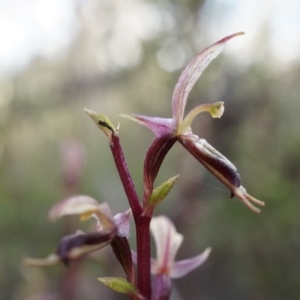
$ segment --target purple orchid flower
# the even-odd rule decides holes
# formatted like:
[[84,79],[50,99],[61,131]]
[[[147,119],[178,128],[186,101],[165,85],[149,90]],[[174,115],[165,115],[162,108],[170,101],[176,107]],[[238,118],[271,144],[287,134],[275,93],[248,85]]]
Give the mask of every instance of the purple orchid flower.
[[129,235],[131,215],[132,217],[131,209],[113,216],[109,206],[106,202],[100,204],[98,201],[91,197],[84,195],[76,195],[63,200],[55,204],[49,212],[49,218],[51,221],[55,221],[61,217],[73,215],[79,215],[82,221],[86,220],[92,217],[97,220],[95,232],[88,233],[78,230],[75,234],[63,237],[59,243],[55,254],[50,255],[44,259],[34,259],[28,258],[25,260],[26,264],[36,266],[45,266],[55,264],[61,261],[68,265],[70,261],[79,259],[94,251],[98,250],[113,242],[117,239],[125,238]]
[[[192,258],[176,261],[174,260],[179,248],[183,241],[183,237],[182,234],[178,233],[174,225],[168,217],[164,216],[159,216],[157,217],[153,217],[150,224],[150,228],[155,241],[157,257],[156,259],[151,259],[151,272],[153,276],[152,285],[152,300],[165,299],[169,299],[171,291],[171,279],[180,278],[184,276],[203,264],[206,260],[211,252],[211,248],[208,248],[200,254]],[[132,252],[133,261],[137,261],[136,253]]]
[[147,116],[132,114],[122,114],[122,116],[145,126],[152,130],[157,137],[150,148],[145,161],[145,187],[145,194],[148,196],[153,188],[153,182],[164,157],[177,139],[200,163],[201,163],[216,177],[231,190],[231,197],[236,196],[247,206],[254,212],[258,213],[261,211],[250,202],[263,206],[264,202],[258,200],[247,193],[245,188],[240,184],[240,176],[235,166],[224,156],[215,149],[204,139],[200,138],[192,132],[191,125],[195,117],[202,112],[209,112],[213,118],[220,118],[224,111],[223,101],[210,104],[203,104],[198,106],[193,109],[184,117],[184,111],[188,96],[196,82],[200,76],[212,60],[218,56],[224,47],[227,41],[237,36],[243,35],[243,32],[238,32],[222,39],[201,52],[193,58],[181,74],[173,92],[172,103],[172,118],[151,117]]

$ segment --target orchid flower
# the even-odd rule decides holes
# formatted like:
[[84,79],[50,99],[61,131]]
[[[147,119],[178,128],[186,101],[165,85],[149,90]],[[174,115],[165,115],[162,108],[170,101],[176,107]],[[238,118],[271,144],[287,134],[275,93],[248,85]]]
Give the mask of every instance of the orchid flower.
[[[183,236],[177,232],[175,227],[171,220],[165,216],[160,216],[156,217],[153,217],[150,224],[150,229],[155,240],[157,257],[156,259],[151,259],[151,272],[154,277],[152,282],[153,290],[152,300],[159,299],[167,299],[171,291],[171,279],[183,277],[204,263],[208,257],[212,248],[208,248],[200,254],[192,258],[183,260],[175,261],[175,257],[179,248],[183,241]],[[133,251],[133,260],[136,261],[136,255]]]
[[56,252],[43,259],[33,259],[29,258],[25,260],[25,263],[36,266],[45,266],[55,264],[61,261],[68,265],[71,260],[76,260],[111,243],[118,238],[122,239],[128,236],[129,232],[129,224],[131,216],[131,210],[117,214],[114,218],[107,203],[103,203],[101,204],[91,197],[83,195],[76,195],[63,200],[53,206],[49,213],[49,220],[54,221],[61,217],[69,215],[79,215],[81,220],[85,220],[94,217],[97,222],[95,232],[88,233],[78,230],[75,234],[63,237],[59,243]]
[[[240,176],[235,166],[224,156],[215,149],[204,139],[200,138],[192,132],[191,125],[195,117],[202,112],[209,112],[213,118],[220,118],[224,111],[223,101],[210,104],[203,104],[198,106],[193,109],[184,117],[184,112],[188,96],[196,82],[200,76],[212,60],[218,56],[224,47],[227,41],[237,36],[243,35],[243,32],[238,32],[222,39],[201,52],[193,58],[181,74],[173,92],[172,103],[172,118],[164,118],[154,117],[132,114],[122,114],[120,115],[145,126],[152,130],[157,137],[151,149],[149,151],[145,161],[146,168],[151,175],[151,169],[153,174],[152,178],[145,178],[149,180],[150,191],[153,187],[153,183],[161,163],[165,155],[177,140],[216,177],[225,185],[230,189],[232,198],[235,195],[254,212],[258,213],[261,211],[250,202],[263,206],[264,202],[258,200],[248,194],[245,189],[240,183]],[[153,154],[155,149],[158,158]],[[162,148],[166,145],[165,149]]]

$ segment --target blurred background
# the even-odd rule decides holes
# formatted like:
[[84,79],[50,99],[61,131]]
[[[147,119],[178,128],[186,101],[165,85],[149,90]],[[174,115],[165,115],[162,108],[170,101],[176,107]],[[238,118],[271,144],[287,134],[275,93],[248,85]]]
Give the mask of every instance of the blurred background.
[[[223,52],[205,71],[189,97],[187,111],[201,103],[225,101],[225,113],[221,119],[212,119],[205,113],[193,122],[193,132],[204,138],[234,163],[242,176],[242,183],[251,195],[266,202],[261,214],[255,215],[236,199],[230,199],[229,191],[223,186],[179,144],[175,144],[162,166],[156,185],[180,172],[180,177],[172,191],[154,214],[167,214],[185,238],[178,254],[179,259],[195,256],[209,246],[214,250],[208,260],[203,266],[184,278],[174,281],[172,300],[221,299],[300,299],[300,223],[299,219],[300,141],[300,96],[300,2],[296,0],[279,1],[185,0],[52,0],[10,1],[0,0],[0,173],[0,299],[26,300],[83,299],[128,299],[103,287],[95,278],[103,276],[124,276],[109,247],[67,270],[63,265],[39,269],[22,266],[23,257],[45,257],[54,251],[62,235],[75,232],[77,228],[93,231],[95,222],[79,223],[76,218],[61,220],[54,224],[49,223],[47,216],[49,210],[57,201],[75,193],[87,194],[99,200],[109,202],[114,214],[127,209],[128,205],[110,153],[106,138],[83,111],[83,106],[101,112],[115,123],[121,123],[120,135],[128,165],[140,195],[142,190],[142,167],[146,151],[154,137],[150,131],[127,120],[117,117],[119,113],[134,113],[167,117],[171,116],[171,95],[181,70],[196,53],[225,36],[241,30],[247,34],[230,41]],[[129,241],[135,250],[134,231]]]

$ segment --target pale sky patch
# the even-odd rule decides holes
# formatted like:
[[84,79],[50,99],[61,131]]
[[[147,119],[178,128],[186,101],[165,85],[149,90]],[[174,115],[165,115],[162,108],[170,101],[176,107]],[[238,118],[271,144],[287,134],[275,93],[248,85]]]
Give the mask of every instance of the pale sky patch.
[[[300,23],[300,1],[296,0],[254,0],[250,1],[218,0],[211,0],[206,2],[204,8],[201,12],[194,39],[196,44],[199,43],[199,50],[203,50],[203,40],[199,37],[205,33],[205,42],[212,43],[229,34],[239,31],[245,31],[247,35],[233,41],[225,48],[225,52],[236,55],[238,63],[248,65],[255,59],[263,59],[265,46],[270,52],[268,59],[274,60],[279,65],[289,65],[300,60],[300,37],[299,33]],[[76,8],[78,1],[72,0],[0,0],[0,37],[2,44],[0,48],[0,74],[13,73],[26,67],[34,57],[52,57],[61,51],[65,50],[76,37],[79,30]],[[151,4],[142,0],[128,1],[111,0],[98,3],[103,6],[112,5],[116,10],[116,19],[111,21],[113,35],[107,42],[112,60],[121,67],[135,65],[139,60],[142,54],[142,41],[154,38],[161,32],[167,33],[175,27],[174,19],[170,13],[159,4]],[[157,55],[158,61],[161,67],[169,71],[173,71],[181,67],[185,60],[185,50],[177,43],[171,51],[169,61],[166,52],[172,43],[166,41]],[[264,29],[271,36],[265,44],[263,39]],[[174,56],[178,56],[178,59],[170,59]],[[92,1],[82,1],[87,4]],[[98,24],[101,28],[101,18]]]

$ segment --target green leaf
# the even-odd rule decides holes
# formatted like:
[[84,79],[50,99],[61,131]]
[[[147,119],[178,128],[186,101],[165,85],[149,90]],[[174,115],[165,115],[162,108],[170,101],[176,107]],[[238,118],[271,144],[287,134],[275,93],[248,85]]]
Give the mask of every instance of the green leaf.
[[87,113],[101,130],[108,136],[111,141],[112,134],[116,131],[116,130],[110,120],[105,116],[101,114],[91,110],[84,108],[84,109]]
[[153,191],[150,198],[149,198],[146,209],[146,214],[152,213],[153,209],[166,197],[175,183],[179,175],[175,175],[177,176],[172,177],[155,189]]
[[127,281],[127,280],[123,278],[113,277],[103,277],[97,279],[106,286],[115,291],[121,293],[126,294],[130,296],[136,297],[138,299],[145,299],[140,293],[136,287],[132,284]]

